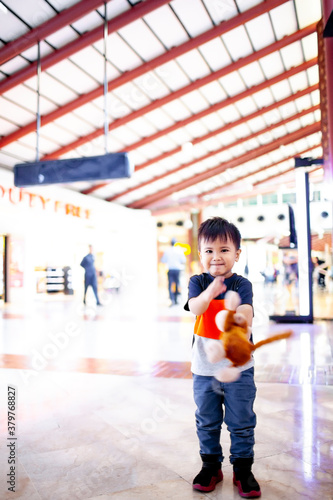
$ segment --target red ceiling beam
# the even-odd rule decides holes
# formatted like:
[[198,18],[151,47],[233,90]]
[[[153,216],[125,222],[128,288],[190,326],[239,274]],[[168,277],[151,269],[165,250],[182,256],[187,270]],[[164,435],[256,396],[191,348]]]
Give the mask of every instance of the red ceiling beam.
[[[266,166],[257,170],[258,171],[253,171],[228,182],[226,182],[221,186],[208,190],[198,195],[198,198],[201,199],[206,196],[216,193],[220,193],[226,187],[230,185],[234,184],[251,176],[269,169],[274,167],[295,157],[295,155],[290,155],[282,160]],[[308,147],[304,150],[297,153],[297,156],[300,156],[313,149],[317,147],[321,146],[321,141],[310,148]],[[257,183],[250,183],[254,186]],[[214,198],[211,202],[216,200]]]
[[[79,51],[91,45],[104,37],[104,24],[102,24],[94,29],[85,33],[76,39],[46,56],[41,59],[41,70],[44,71],[50,67],[69,57]],[[108,21],[108,34],[112,33],[162,6],[170,2],[170,0],[147,0],[134,5],[130,10],[126,11],[112,19]],[[18,71],[4,80],[0,81],[0,94],[7,91],[37,74],[37,61],[35,61],[28,66]]]
[[[210,152],[199,158],[196,158],[188,162],[183,164],[172,170],[169,170],[142,183],[131,188],[124,193],[115,196],[117,197],[121,197],[132,191],[139,189],[147,185],[160,180],[164,178],[187,168],[192,165],[200,162],[228,150],[228,149],[236,147],[258,137],[279,127],[287,124],[294,120],[299,119],[308,114],[316,111],[320,109],[320,105],[318,104],[289,117],[271,125],[248,136],[239,139],[232,143]],[[107,201],[112,201],[112,198],[107,198]]]
[[[253,183],[253,186],[256,186],[264,183],[271,180],[279,177],[287,173],[291,172],[295,170],[295,167],[291,167],[291,168],[285,170],[284,172],[280,172],[276,174],[270,176],[260,181]],[[323,165],[321,165],[321,166],[313,168],[313,169],[308,172],[311,173],[318,170],[323,169]]]
[[[177,47],[130,71],[126,72],[122,75],[108,83],[108,90],[109,92],[169,61],[173,60],[181,55],[226,32],[235,27],[235,23],[241,24],[249,18],[255,17],[253,11],[257,11],[256,7],[230,20],[225,22]],[[286,46],[316,31],[316,23],[305,28],[285,37],[277,42],[249,55],[249,56],[240,59],[233,64],[223,69],[219,77],[223,76],[229,72],[235,71],[244,66]],[[89,102],[103,95],[104,89],[102,85],[93,90],[62,106],[50,113],[41,117],[41,126],[45,125]],[[27,134],[35,131],[36,125],[35,120],[25,126],[3,138],[0,142],[0,147],[15,141]],[[97,130],[98,136],[105,132],[103,128]],[[0,93],[2,87],[8,79],[0,83]],[[251,16],[248,14],[251,10]],[[239,18],[243,19],[242,23]]]
[[[144,115],[170,102],[183,96],[192,91],[197,90],[204,85],[219,78],[219,74],[224,72],[224,69],[197,80],[189,85],[162,98],[158,99],[130,114],[116,120],[109,124],[108,129],[110,131]],[[104,129],[100,128],[91,133],[76,140],[43,157],[42,160],[48,160],[57,158],[80,146],[87,143],[104,134]],[[317,58],[314,58],[296,67],[289,70],[269,80],[271,86],[272,85],[309,68],[317,64]],[[267,80],[260,84],[252,87],[244,92],[224,101],[230,104],[240,99],[251,95],[254,93],[267,87]],[[213,105],[209,108],[213,113]],[[3,142],[0,139],[0,148]],[[230,72],[230,65],[228,67]]]
[[[316,84],[295,94],[293,94],[282,100],[260,109],[253,113],[245,116],[233,122],[231,122],[219,128],[214,130],[203,136],[196,138],[191,141],[193,145],[195,145],[217,135],[249,121],[293,101],[318,89],[319,85]],[[141,164],[135,167],[135,171],[138,171],[162,160],[170,156],[181,152],[181,148],[180,146],[172,150],[164,153]],[[113,201],[141,187],[147,183],[157,180],[160,177],[155,177],[138,186],[133,186],[122,192],[118,193],[107,199],[107,201]],[[89,194],[95,190],[100,186],[102,187],[109,183],[105,183],[101,185],[96,185],[84,191],[83,194]],[[264,133],[267,129],[260,132]],[[311,112],[310,108],[307,112]],[[232,145],[227,146],[232,148]]]
[[18,55],[57,31],[73,23],[87,14],[96,9],[104,3],[104,0],[82,0],[72,6],[63,10],[52,18],[26,33],[19,38],[9,42],[5,46],[0,49],[0,64],[2,64]]
[[[151,209],[153,215],[160,215],[177,211],[189,211],[194,208],[203,208],[219,202],[223,202],[226,198],[224,192],[225,188],[258,173],[269,169],[279,165],[284,162],[294,158],[296,155],[290,155],[282,160],[269,165],[252,172],[246,174],[224,184],[213,190],[202,193],[195,198],[195,201],[184,200],[177,200],[177,202],[172,205]],[[314,148],[321,146],[321,142],[309,148],[307,148],[297,153],[297,156],[305,155]],[[210,192],[217,192],[221,196],[212,198],[208,200],[202,200]],[[254,186],[257,184],[250,183]],[[279,175],[283,175],[282,171]]]
[[268,153],[278,148],[282,145],[299,140],[307,136],[320,131],[321,127],[320,121],[307,126],[276,140],[273,142],[259,147],[227,162],[222,163],[218,166],[196,175],[177,184],[172,185],[151,195],[147,196],[143,199],[135,201],[127,206],[131,208],[145,208],[157,201],[166,197],[173,193],[199,183],[221,173],[227,169],[232,168]]

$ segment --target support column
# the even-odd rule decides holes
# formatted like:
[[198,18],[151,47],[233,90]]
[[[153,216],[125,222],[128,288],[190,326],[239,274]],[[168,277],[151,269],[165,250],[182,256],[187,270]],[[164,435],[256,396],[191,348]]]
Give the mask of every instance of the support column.
[[[333,37],[326,37],[323,39],[324,45],[326,77],[326,87],[327,109],[327,144],[326,150],[324,153],[324,168],[325,182],[329,184],[328,188],[328,192],[332,192],[333,182]],[[333,10],[333,0],[322,0],[323,20],[324,28]]]

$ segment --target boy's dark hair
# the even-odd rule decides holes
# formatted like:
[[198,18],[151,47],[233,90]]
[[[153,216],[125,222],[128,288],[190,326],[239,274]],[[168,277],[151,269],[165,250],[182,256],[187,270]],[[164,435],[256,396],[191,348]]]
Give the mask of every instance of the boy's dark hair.
[[218,239],[226,240],[228,238],[233,242],[237,251],[240,247],[241,239],[241,234],[236,226],[225,219],[220,217],[213,217],[208,219],[201,224],[198,231],[198,247],[200,251],[201,242],[202,240],[214,242]]

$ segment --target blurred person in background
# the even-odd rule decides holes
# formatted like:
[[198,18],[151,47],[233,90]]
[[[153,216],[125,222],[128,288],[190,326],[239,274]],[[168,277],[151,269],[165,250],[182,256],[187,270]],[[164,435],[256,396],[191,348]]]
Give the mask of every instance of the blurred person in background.
[[93,249],[92,245],[89,245],[89,252],[82,260],[80,264],[85,270],[84,289],[84,297],[83,301],[86,305],[86,295],[88,287],[91,286],[93,290],[96,300],[98,306],[102,305],[99,299],[97,285],[97,275],[95,265],[95,258],[93,254]]
[[169,295],[171,302],[171,306],[178,304],[178,295],[180,295],[179,282],[180,273],[183,268],[186,261],[186,258],[183,251],[180,247],[175,246],[176,240],[174,237],[171,241],[171,246],[165,251],[162,257],[161,262],[167,265],[168,271],[168,283]]

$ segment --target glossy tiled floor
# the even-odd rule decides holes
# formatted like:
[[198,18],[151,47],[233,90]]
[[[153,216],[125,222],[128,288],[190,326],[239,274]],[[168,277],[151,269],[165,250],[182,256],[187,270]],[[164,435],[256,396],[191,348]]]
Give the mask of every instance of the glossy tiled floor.
[[[77,298],[54,298],[51,302],[36,301],[25,307],[1,305],[0,370],[1,384],[0,499],[56,500],[97,499],[142,500],[235,499],[240,498],[232,482],[232,471],[227,459],[223,465],[224,479],[213,492],[205,495],[192,490],[191,483],[200,466],[195,428],[192,386],[189,361],[194,318],[179,306],[169,308],[165,293],[160,291],[155,299],[144,292],[140,295],[128,288],[118,295],[104,296],[104,308],[88,307],[84,309]],[[332,367],[333,321],[319,321],[312,324],[293,324],[294,335],[290,340],[263,347],[255,353],[258,394],[255,408],[258,419],[256,438],[254,472],[261,485],[263,500],[333,499],[333,372]],[[17,396],[15,456],[16,464],[15,493],[8,491],[8,481],[10,449],[7,430],[7,385],[15,387]],[[262,319],[254,328],[256,341],[277,330],[285,329],[286,325],[270,325]],[[227,431],[223,428],[222,439],[224,454],[228,457],[229,440]]]

